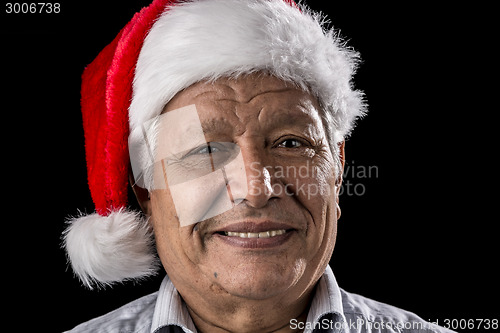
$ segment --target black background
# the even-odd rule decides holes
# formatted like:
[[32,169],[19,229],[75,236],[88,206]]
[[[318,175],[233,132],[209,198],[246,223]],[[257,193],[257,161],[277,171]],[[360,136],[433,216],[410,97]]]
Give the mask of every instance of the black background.
[[[491,34],[496,26],[488,14],[494,12],[494,7],[437,6],[423,3],[399,5],[363,5],[353,2],[332,3],[309,1],[311,8],[326,12],[334,26],[362,56],[363,62],[355,79],[356,87],[365,91],[370,112],[358,125],[346,144],[346,162],[354,168],[376,166],[378,175],[368,178],[345,178],[352,184],[362,183],[363,196],[342,194],[340,201],[342,210],[336,247],[331,263],[340,286],[344,289],[415,312],[425,319],[444,324],[444,319],[498,319],[498,216],[497,167],[498,137],[497,79],[494,73],[496,40]],[[140,1],[63,1],[60,14],[8,14],[1,8],[3,151],[2,182],[4,210],[4,295],[15,295],[9,301],[12,313],[23,318],[20,325],[59,332],[114,309],[125,303],[158,289],[162,275],[139,285],[131,283],[100,291],[88,291],[73,277],[60,244],[65,218],[81,210],[92,212],[93,206],[87,185],[79,99],[80,77],[84,68],[148,0]]]

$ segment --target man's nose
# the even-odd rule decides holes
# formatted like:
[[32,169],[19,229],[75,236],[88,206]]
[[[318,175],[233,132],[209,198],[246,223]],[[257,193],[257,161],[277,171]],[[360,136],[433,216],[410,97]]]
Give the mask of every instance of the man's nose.
[[255,208],[261,208],[265,206],[271,197],[273,193],[272,192],[273,190],[271,182],[271,176],[268,169],[262,163],[257,161],[253,161],[246,166],[247,178],[247,184],[248,192],[245,198],[246,203],[251,206]]
[[274,177],[273,173],[274,168],[270,160],[266,156],[265,152],[247,149],[242,148],[242,155],[245,167],[247,193],[243,200],[248,205],[255,208],[261,208],[265,206],[271,198],[279,197],[279,194],[276,190],[281,187],[278,180]]

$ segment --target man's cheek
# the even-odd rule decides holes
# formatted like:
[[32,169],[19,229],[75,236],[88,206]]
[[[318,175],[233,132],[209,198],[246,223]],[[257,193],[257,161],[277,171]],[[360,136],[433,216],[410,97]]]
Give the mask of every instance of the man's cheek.
[[314,201],[318,203],[328,202],[334,193],[334,173],[332,168],[326,168],[313,164],[308,161],[308,162],[301,166],[294,169],[293,172],[290,172],[291,167],[286,170],[290,171],[285,176],[281,182],[284,184],[283,189],[288,196],[295,196],[304,201]]
[[244,164],[241,151],[235,158],[226,165],[219,169],[200,177],[189,180],[184,182],[169,186],[170,193],[181,227],[186,226],[200,222],[230,210],[247,196],[248,190]]
[[194,179],[180,184],[171,186],[170,191],[175,208],[181,227],[187,226],[202,221],[231,209],[233,205],[227,190],[223,175],[221,169],[199,178]]

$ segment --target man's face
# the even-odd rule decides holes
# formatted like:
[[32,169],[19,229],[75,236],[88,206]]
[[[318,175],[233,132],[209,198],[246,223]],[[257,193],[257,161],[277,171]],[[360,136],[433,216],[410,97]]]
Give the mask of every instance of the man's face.
[[[232,179],[219,190],[226,191],[231,187],[234,205],[221,213],[197,223],[186,224],[179,221],[180,205],[173,198],[173,185],[151,191],[150,212],[160,258],[170,278],[185,299],[202,296],[211,298],[215,296],[259,300],[273,297],[298,298],[311,289],[326,267],[334,247],[338,215],[336,174],[334,160],[321,119],[316,98],[288,83],[267,75],[249,75],[236,79],[219,79],[214,83],[200,82],[178,93],[165,107],[164,114],[189,106],[195,106],[206,142],[234,144],[238,147],[245,179]],[[203,206],[209,191],[216,191],[208,184],[206,191],[185,188],[182,192],[189,205]],[[217,154],[221,149],[213,149],[199,152]]]

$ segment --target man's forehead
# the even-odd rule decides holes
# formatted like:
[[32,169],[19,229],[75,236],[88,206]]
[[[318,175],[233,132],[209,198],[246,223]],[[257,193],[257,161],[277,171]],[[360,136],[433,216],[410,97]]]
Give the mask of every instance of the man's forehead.
[[186,105],[202,103],[208,101],[232,101],[240,103],[251,103],[256,97],[270,93],[288,92],[292,93],[299,90],[293,83],[284,81],[270,75],[260,74],[249,74],[234,78],[223,77],[213,81],[200,81],[179,92],[164,108],[163,112],[167,112]]
[[[252,74],[236,78],[220,78],[214,81],[200,81],[179,92],[164,108],[163,113],[185,106],[193,104],[201,105],[209,103],[226,104],[223,102],[233,102],[241,104],[250,104],[253,102],[259,102],[259,97],[264,97],[266,103],[297,104],[302,100],[306,99],[310,99],[317,108],[318,104],[317,98],[313,97],[310,93],[299,88],[294,83],[285,81],[269,75],[256,74]],[[276,98],[281,95],[287,98]]]
[[292,91],[296,89],[292,83],[284,81],[270,75],[256,74],[252,74],[234,78],[221,78],[213,82],[199,82],[196,86],[195,98],[211,98],[215,100],[233,100],[240,103],[249,103],[256,97],[267,93],[271,93]]
[[[291,103],[288,98],[284,103],[266,103],[266,105],[254,107],[251,105],[240,106],[235,108],[234,105],[221,105],[221,103],[195,103],[199,118],[199,122],[197,125],[191,122],[184,121],[179,126],[185,128],[185,133],[187,133],[187,127],[194,126],[201,127],[205,135],[223,135],[238,136],[245,132],[252,133],[256,130],[262,134],[275,128],[294,127],[298,127],[321,126],[322,122],[319,113],[312,101],[308,100],[300,99]],[[232,104],[224,101],[222,104]]]

